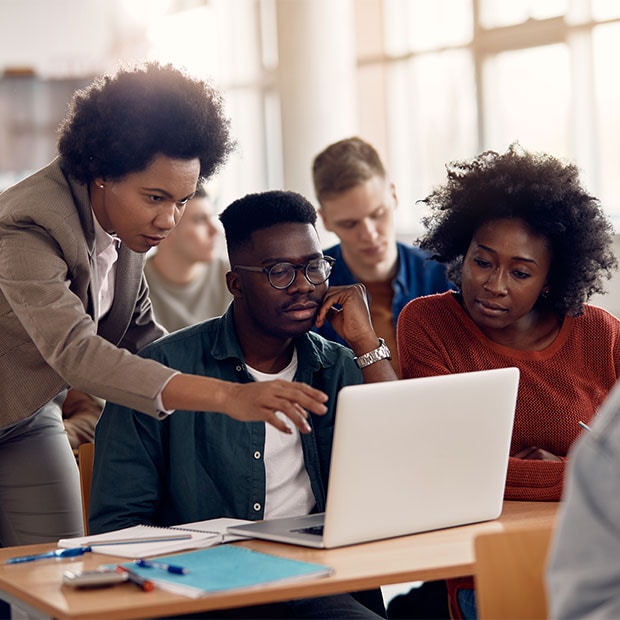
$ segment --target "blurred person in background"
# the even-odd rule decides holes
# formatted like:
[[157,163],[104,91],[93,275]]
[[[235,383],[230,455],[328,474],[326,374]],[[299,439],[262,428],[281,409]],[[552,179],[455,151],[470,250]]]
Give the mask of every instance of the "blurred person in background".
[[195,195],[188,203],[184,214],[178,225],[158,247],[155,253],[147,259],[144,271],[149,287],[149,294],[156,320],[170,332],[224,314],[232,298],[225,285],[229,262],[219,252],[220,233],[213,203],[203,185],[199,185]]
[[[340,243],[325,250],[325,254],[336,259],[330,279],[331,286],[363,283],[367,292],[372,322],[377,334],[385,340],[392,353],[392,364],[396,372],[400,371],[396,343],[396,322],[403,307],[412,299],[420,296],[447,291],[450,287],[443,265],[430,259],[421,249],[396,241],[395,214],[398,202],[395,186],[389,179],[384,166],[375,148],[357,136],[332,143],[315,157],[312,166],[313,183],[324,227],[338,236]],[[328,323],[318,332],[326,338],[344,344]]]
[[571,448],[565,486],[549,552],[546,573],[547,596],[549,605],[549,617],[559,620],[589,618],[620,618],[620,516],[620,383],[618,383],[597,412],[595,419]]

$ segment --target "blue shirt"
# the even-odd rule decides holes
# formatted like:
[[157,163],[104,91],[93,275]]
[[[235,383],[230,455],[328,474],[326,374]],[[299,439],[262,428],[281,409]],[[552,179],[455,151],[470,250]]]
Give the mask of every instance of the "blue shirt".
[[[445,265],[431,259],[429,254],[416,247],[397,242],[398,262],[398,271],[392,282],[394,293],[392,307],[393,320],[395,329],[399,314],[407,303],[414,298],[446,291],[454,287],[447,279]],[[359,282],[351,272],[343,257],[341,245],[338,244],[324,251],[324,255],[334,257],[336,261],[329,279],[330,286],[349,285]],[[345,342],[339,337],[327,321],[317,332],[328,339],[346,346]]]
[[[95,437],[96,449],[91,493],[89,527],[93,534],[142,523],[166,526],[220,517],[228,517],[254,520],[263,518],[265,499],[265,470],[263,461],[265,422],[241,422],[221,413],[178,410],[162,421],[109,402],[97,424]],[[299,362],[295,380],[307,383],[329,395],[328,412],[322,416],[310,415],[311,434],[301,434],[304,462],[315,498],[317,512],[324,511],[333,433],[336,396],[342,385],[362,383],[362,374],[354,362],[352,352],[313,333],[308,333],[294,339]],[[141,353],[143,357],[154,359],[182,372],[207,376],[240,383],[253,381],[247,370],[236,334],[231,306],[225,315],[173,333],[146,347]]]

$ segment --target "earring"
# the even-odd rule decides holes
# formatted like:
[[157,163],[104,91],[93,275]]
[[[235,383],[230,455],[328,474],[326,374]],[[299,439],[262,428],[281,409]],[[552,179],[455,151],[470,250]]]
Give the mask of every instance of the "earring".
[[104,189],[105,187],[106,186],[102,183],[98,185],[99,188]]

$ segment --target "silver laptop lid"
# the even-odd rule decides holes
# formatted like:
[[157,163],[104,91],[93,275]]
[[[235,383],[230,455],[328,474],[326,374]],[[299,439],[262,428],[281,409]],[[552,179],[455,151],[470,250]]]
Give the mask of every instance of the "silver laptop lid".
[[519,377],[517,367],[344,387],[339,392],[326,513],[323,545],[330,547],[493,519],[501,513]]

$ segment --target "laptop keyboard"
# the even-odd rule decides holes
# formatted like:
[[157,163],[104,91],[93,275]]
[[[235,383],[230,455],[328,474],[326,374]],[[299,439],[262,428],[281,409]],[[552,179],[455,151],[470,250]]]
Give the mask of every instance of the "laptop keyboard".
[[323,532],[324,526],[322,525],[314,526],[296,529],[290,530],[293,532],[297,532],[301,533],[314,535],[319,536],[323,536]]

